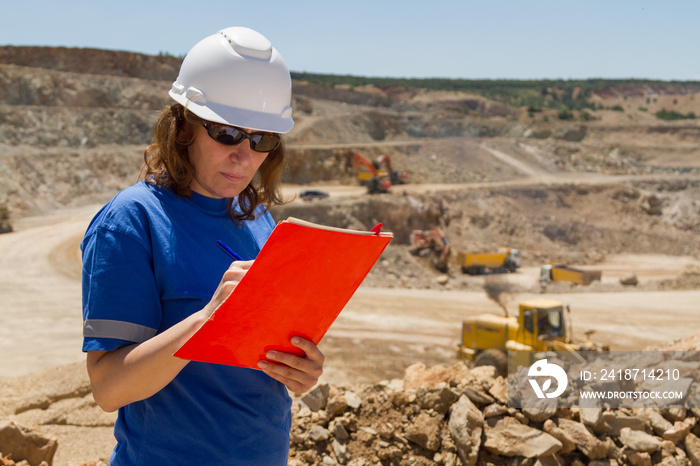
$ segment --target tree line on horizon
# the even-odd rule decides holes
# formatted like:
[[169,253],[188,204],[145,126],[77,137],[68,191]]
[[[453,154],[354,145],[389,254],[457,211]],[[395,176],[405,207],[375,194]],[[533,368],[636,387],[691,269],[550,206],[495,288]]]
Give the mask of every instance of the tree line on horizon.
[[[689,92],[700,92],[700,81],[669,81],[645,79],[613,79],[599,78],[566,80],[562,79],[522,80],[498,79],[415,78],[369,77],[310,73],[306,72],[291,72],[292,79],[326,87],[345,85],[352,87],[372,85],[382,88],[394,87],[415,88],[437,91],[456,91],[472,93],[516,107],[527,107],[530,112],[536,112],[548,108],[564,111],[598,109],[590,98],[595,90],[633,85],[671,86],[685,88]],[[685,115],[674,112],[662,112],[657,118],[666,119],[697,118],[694,114]]]

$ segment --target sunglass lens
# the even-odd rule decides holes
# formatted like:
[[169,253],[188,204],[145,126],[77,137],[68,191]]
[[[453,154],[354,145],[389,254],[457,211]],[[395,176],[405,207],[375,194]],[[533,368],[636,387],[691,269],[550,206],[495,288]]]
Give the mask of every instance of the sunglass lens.
[[214,139],[218,142],[225,145],[235,145],[241,142],[243,138],[243,132],[235,128],[223,126],[224,125],[211,125],[209,130],[212,137]]
[[221,124],[209,123],[204,125],[211,138],[221,144],[231,146],[239,144],[244,138],[248,138],[251,149],[258,152],[269,152],[274,150],[278,147],[280,140],[278,136],[270,134],[248,134],[238,128]]
[[256,151],[261,152],[269,152],[273,150],[277,147],[279,143],[279,139],[275,136],[271,135],[252,135],[254,136],[249,136],[251,148]]

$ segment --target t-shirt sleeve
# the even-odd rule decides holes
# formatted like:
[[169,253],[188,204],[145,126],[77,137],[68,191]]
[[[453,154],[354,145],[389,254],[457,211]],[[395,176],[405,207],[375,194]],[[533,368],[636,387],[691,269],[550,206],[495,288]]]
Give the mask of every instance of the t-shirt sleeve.
[[142,241],[125,234],[98,227],[83,241],[83,351],[100,350],[112,351],[122,346],[145,341],[156,334],[162,319],[162,309],[153,269],[153,262],[150,250]]

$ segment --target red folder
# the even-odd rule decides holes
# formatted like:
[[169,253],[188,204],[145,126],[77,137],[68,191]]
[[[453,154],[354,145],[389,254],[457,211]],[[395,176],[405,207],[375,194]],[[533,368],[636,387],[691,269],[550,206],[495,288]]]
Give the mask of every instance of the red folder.
[[383,252],[393,235],[377,231],[377,227],[369,232],[334,228],[290,218],[276,226],[251,267],[227,300],[218,307],[211,317],[174,355],[184,359],[254,368],[269,349],[303,355],[302,351],[290,344],[290,337],[297,335],[318,344]]

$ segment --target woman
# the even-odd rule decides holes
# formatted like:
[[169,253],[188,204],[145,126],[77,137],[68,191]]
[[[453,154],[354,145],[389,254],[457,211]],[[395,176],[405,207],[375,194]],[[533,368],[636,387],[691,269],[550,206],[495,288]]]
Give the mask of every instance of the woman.
[[[312,342],[294,336],[291,343],[305,352],[305,358],[272,350],[257,370],[182,360],[172,354],[205,322],[241,280],[275,225],[266,208],[280,203],[279,183],[284,151],[279,134],[291,130],[291,80],[284,61],[265,37],[247,28],[227,28],[199,42],[187,55],[169,95],[177,102],[162,112],[155,125],[153,144],[146,149],[143,180],[115,196],[93,219],[83,239],[83,287],[84,349],[87,353],[87,367],[96,403],[107,411],[120,410],[114,431],[117,442],[110,465],[238,464],[270,465],[287,463],[291,419],[289,390],[301,394],[317,384],[325,357]],[[215,246],[220,239],[245,260],[233,262]]]

